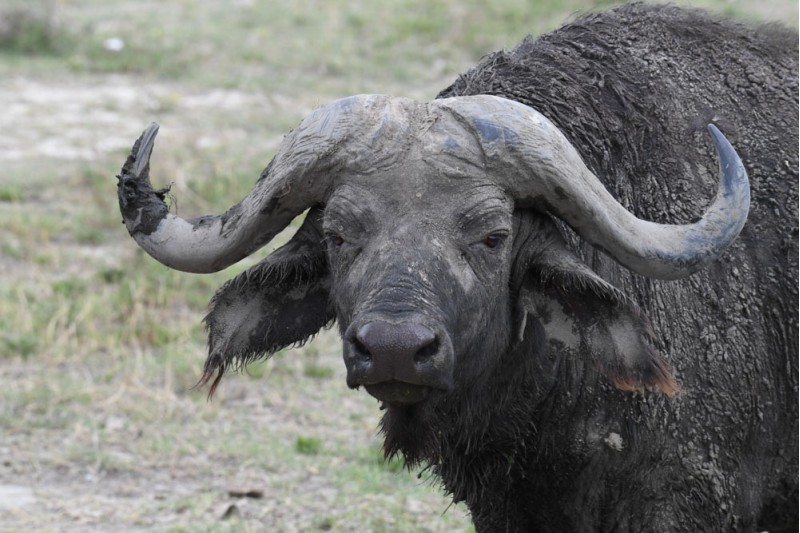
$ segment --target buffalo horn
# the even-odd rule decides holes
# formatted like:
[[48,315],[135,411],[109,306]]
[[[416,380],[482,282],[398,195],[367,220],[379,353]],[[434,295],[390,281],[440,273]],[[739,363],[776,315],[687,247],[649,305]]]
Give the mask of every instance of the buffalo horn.
[[118,177],[118,198],[124,222],[130,234],[145,251],[166,266],[187,272],[206,273],[218,271],[244,258],[266,244],[304,210],[324,201],[337,167],[354,154],[344,147],[358,145],[350,139],[361,139],[372,129],[379,131],[385,126],[385,113],[403,115],[392,111],[392,99],[377,95],[361,95],[340,100],[314,111],[293,131],[285,137],[272,161],[248,195],[222,215],[208,215],[188,220],[169,213],[164,198],[169,189],[153,190],[149,178],[149,161],[158,127],[154,124],[147,128],[136,142]]
[[487,165],[494,168],[493,175],[521,207],[543,207],[569,224],[582,238],[603,249],[623,266],[644,276],[663,279],[675,279],[688,276],[719,256],[737,237],[747,218],[750,200],[749,181],[741,160],[731,145],[715,126],[709,125],[719,158],[720,180],[716,198],[699,221],[684,225],[660,224],[638,219],[611,196],[600,181],[586,166],[575,148],[554,124],[532,108],[506,99],[492,96],[448,98],[441,104],[471,124],[487,155]]

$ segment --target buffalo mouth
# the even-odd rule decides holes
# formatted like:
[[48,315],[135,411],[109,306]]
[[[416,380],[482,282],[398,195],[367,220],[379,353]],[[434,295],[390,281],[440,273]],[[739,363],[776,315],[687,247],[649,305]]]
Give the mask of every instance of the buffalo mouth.
[[428,396],[435,390],[431,387],[393,380],[364,386],[370,395],[382,402],[389,405],[401,407],[409,406],[420,402],[428,398]]

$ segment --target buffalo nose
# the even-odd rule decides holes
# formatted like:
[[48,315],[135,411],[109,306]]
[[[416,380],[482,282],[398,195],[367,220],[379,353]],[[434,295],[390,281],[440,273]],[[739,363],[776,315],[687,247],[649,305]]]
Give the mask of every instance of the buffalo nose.
[[353,342],[357,351],[365,358],[374,359],[383,359],[421,363],[433,356],[438,350],[438,341],[435,333],[423,325],[411,323],[392,324],[378,321],[368,323],[360,327]]
[[406,405],[422,401],[433,390],[453,390],[453,354],[452,345],[446,332],[436,333],[428,327],[413,322],[392,323],[376,320],[370,322],[350,325],[344,336],[343,356],[347,371],[347,383],[350,388],[364,387],[374,397],[389,404]]

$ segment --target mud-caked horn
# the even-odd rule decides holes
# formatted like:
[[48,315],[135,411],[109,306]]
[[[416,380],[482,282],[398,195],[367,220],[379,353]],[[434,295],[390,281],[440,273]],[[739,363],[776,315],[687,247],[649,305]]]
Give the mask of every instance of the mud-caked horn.
[[248,195],[222,215],[207,215],[187,220],[170,213],[164,199],[168,189],[153,189],[149,179],[150,159],[158,129],[156,123],[147,128],[135,143],[118,177],[118,198],[123,220],[130,234],[145,251],[160,262],[172,268],[188,272],[205,273],[218,271],[242,259],[263,246],[307,208],[323,202],[338,174],[335,170],[346,164],[357,169],[367,155],[379,153],[369,143],[387,133],[384,126],[397,127],[402,125],[401,101],[380,95],[359,95],[337,101],[313,111],[297,128],[284,138],[275,156]]
[[487,165],[496,167],[493,174],[520,206],[543,206],[570,225],[582,238],[603,249],[622,265],[644,276],[665,279],[675,279],[688,276],[719,256],[735,240],[745,223],[749,211],[750,197],[749,181],[741,160],[729,142],[715,126],[709,125],[719,158],[720,181],[716,197],[700,220],[686,225],[660,224],[638,219],[611,196],[602,183],[585,165],[578,152],[557,127],[541,114],[529,107],[506,99],[490,96],[444,99],[441,104],[460,116],[460,121],[470,124],[487,157]]

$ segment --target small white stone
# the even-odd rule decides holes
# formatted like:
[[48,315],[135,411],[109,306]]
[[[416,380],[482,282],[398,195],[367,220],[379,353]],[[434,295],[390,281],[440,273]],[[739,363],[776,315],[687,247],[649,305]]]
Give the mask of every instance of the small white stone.
[[103,47],[107,50],[114,52],[122,51],[125,47],[125,43],[123,39],[116,37],[111,38],[107,39],[103,42]]

